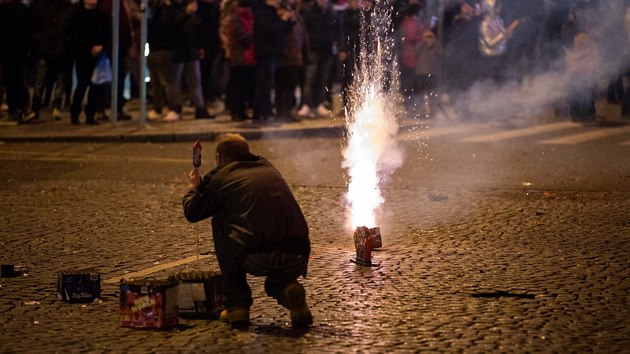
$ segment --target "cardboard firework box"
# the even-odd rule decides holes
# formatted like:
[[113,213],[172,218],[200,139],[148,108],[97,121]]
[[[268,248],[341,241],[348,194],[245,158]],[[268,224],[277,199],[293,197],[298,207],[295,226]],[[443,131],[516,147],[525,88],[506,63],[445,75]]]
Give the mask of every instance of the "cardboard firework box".
[[122,327],[141,328],[152,328],[165,329],[170,328],[179,324],[177,297],[177,282],[170,280],[158,280],[150,279],[126,280],[122,279],[120,286],[120,323]]
[[10,278],[27,275],[29,271],[28,266],[23,265],[3,264],[4,265],[0,265],[0,277],[6,278]]
[[76,303],[89,303],[100,297],[101,286],[100,279],[100,274],[90,268],[85,270],[69,270],[58,272],[58,298],[65,302]]
[[189,271],[176,274],[171,278],[179,282],[178,287],[178,309],[180,317],[185,318],[207,318],[218,318],[221,312],[224,308],[222,298],[221,276],[218,272],[202,271]]

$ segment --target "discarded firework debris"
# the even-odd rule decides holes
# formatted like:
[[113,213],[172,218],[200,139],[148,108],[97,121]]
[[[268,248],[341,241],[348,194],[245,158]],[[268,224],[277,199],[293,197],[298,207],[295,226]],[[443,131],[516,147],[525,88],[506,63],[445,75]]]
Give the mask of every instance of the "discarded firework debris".
[[356,256],[355,263],[362,265],[368,266],[372,265],[371,254],[373,249],[382,247],[382,240],[379,226],[371,229],[364,226],[356,228],[354,235],[354,240],[356,251]]
[[9,264],[7,265],[0,265],[0,277],[9,278],[28,275],[29,269],[27,266],[23,265],[15,265]]
[[171,279],[179,282],[178,287],[178,312],[180,317],[185,318],[218,318],[221,312],[224,308],[222,300],[222,296],[221,277],[220,273],[207,271],[190,271],[175,274]]
[[58,273],[58,298],[65,302],[76,303],[89,303],[100,297],[101,286],[100,281],[100,274],[92,269],[86,269],[82,270],[66,270]]
[[177,282],[173,280],[135,279],[128,280],[122,279],[120,286],[120,304],[119,308],[120,324],[123,327],[138,328],[148,328],[167,329],[175,326],[179,324],[177,297]]

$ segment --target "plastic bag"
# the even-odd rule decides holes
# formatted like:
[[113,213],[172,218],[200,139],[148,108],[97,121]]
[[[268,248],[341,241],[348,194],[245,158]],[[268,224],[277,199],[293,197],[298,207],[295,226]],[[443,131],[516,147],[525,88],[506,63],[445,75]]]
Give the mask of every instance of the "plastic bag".
[[92,73],[91,82],[96,85],[101,85],[112,81],[112,74],[110,60],[106,53],[102,53],[97,62]]

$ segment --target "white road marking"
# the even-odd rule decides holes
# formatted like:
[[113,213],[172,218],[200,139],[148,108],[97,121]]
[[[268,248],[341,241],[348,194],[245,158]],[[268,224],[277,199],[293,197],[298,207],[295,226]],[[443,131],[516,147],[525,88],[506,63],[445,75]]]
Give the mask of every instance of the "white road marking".
[[463,132],[470,130],[471,125],[457,125],[459,126],[445,127],[430,128],[432,127],[424,128],[423,129],[420,125],[416,131],[407,132],[403,132],[399,134],[398,139],[400,141],[414,141],[419,139],[435,137],[458,133]]
[[[198,259],[196,255],[176,261],[150,267],[136,272],[128,273],[123,275],[110,278],[103,280],[103,284],[115,284],[120,282],[120,280],[125,279],[140,278],[160,271],[178,266],[196,261]],[[198,260],[201,260],[209,257],[209,255],[201,255]]]
[[539,144],[545,144],[568,145],[577,144],[613,136],[628,133],[630,133],[630,125],[625,127],[596,128],[592,130],[575,134],[568,135],[556,138],[543,140],[536,142]]
[[459,140],[463,142],[493,142],[529,136],[544,133],[580,127],[583,127],[580,124],[568,121],[554,123],[537,125],[524,128],[503,131],[487,134],[472,136]]
[[9,157],[14,160],[22,160],[26,159],[30,160],[49,161],[108,161],[112,162],[116,161],[141,162],[148,162],[184,163],[191,161],[188,159],[159,157],[151,156],[129,156],[102,154],[74,153],[70,152],[58,153],[51,153],[36,151],[14,150],[6,150],[0,151],[0,155],[14,155]]

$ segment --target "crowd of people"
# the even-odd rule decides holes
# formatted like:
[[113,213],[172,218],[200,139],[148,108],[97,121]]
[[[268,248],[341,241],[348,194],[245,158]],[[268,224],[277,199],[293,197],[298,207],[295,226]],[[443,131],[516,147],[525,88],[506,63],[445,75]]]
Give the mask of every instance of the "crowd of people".
[[[188,102],[194,109],[196,119],[208,119],[225,109],[235,121],[251,119],[257,122],[290,121],[332,115],[332,86],[340,86],[345,106],[361,48],[361,21],[372,13],[375,3],[371,0],[151,0],[149,4],[148,43],[148,69],[151,77],[149,94],[152,108],[148,113],[149,120],[179,121],[182,117],[182,106]],[[627,69],[630,34],[630,0],[452,0],[442,2],[437,13],[429,0],[391,0],[391,32],[395,39],[401,92],[407,116],[427,117],[418,107],[437,106],[446,94],[453,101],[477,82],[490,81],[499,86],[507,81],[525,82],[532,75],[551,70],[564,70],[574,75],[568,96],[569,110],[572,120],[595,120],[595,83],[582,79],[598,66],[605,65],[616,68],[609,74],[608,101],[621,104],[623,117],[630,117],[630,95],[624,81]],[[61,119],[64,110],[69,110],[72,125],[78,123],[82,112],[87,124],[97,124],[99,119],[107,119],[109,85],[92,81],[93,70],[102,56],[112,57],[112,0],[33,0],[0,0],[0,96],[7,104],[11,119],[24,123],[38,121],[42,107],[50,107],[52,119]],[[137,0],[120,0],[119,74],[117,109],[119,119],[131,119],[124,110],[123,85],[128,74],[133,87],[138,87],[140,76],[139,57],[143,51],[139,39],[141,12]],[[334,113],[344,115],[343,109]]]

